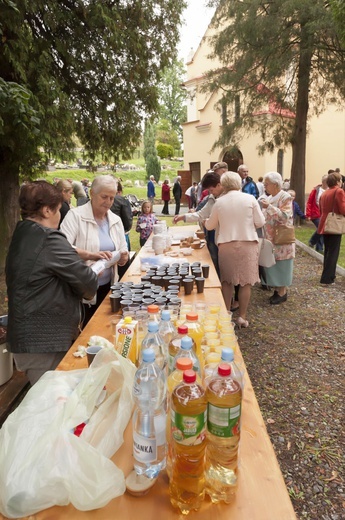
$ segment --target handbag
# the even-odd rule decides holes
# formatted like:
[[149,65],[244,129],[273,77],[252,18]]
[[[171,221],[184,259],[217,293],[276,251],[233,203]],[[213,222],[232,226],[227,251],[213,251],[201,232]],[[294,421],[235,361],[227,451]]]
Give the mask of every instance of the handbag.
[[332,212],[328,212],[325,222],[324,229],[324,233],[329,234],[345,234],[345,216],[340,214],[335,214],[334,210],[336,191],[338,190],[335,190],[333,203],[333,207]]
[[276,262],[274,254],[274,249],[273,245],[271,241],[265,238],[259,238],[259,260],[258,262],[259,266],[265,267],[268,268],[273,266]]
[[285,224],[276,224],[273,228],[273,243],[276,245],[283,245],[290,244],[295,242],[295,231],[293,226]]

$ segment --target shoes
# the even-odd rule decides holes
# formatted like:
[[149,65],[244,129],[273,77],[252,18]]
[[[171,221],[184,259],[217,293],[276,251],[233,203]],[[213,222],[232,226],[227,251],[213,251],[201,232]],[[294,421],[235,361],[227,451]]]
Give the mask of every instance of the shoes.
[[315,246],[315,244],[313,244],[309,241],[308,243],[309,247],[313,249]]
[[243,328],[247,328],[249,326],[249,322],[246,320],[240,317],[238,317],[236,321],[236,324],[239,329]]
[[272,296],[270,299],[270,304],[275,305],[277,305],[286,301],[287,301],[287,293],[286,293],[282,296],[280,296],[277,292],[277,294]]
[[231,307],[230,310],[231,312],[235,312],[239,310],[239,306],[235,306],[237,307]]
[[320,282],[320,285],[324,287],[327,287],[335,285],[335,282],[331,282],[325,283]]
[[273,296],[272,294],[271,297],[270,296],[269,300],[271,304],[271,300],[275,298],[278,294],[277,290],[274,290]]

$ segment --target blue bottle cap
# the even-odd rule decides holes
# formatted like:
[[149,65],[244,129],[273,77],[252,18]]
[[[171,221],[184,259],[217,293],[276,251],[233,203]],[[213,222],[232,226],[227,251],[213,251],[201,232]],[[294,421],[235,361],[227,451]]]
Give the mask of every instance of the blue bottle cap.
[[234,352],[232,348],[222,348],[221,355],[221,360],[224,361],[230,362],[234,360]]
[[151,332],[158,332],[158,323],[154,321],[149,321],[148,324],[148,331]]
[[181,349],[186,350],[190,350],[192,347],[192,338],[191,338],[188,336],[183,336],[181,340]]
[[165,321],[169,321],[170,319],[170,311],[168,310],[163,310],[161,313],[161,320]]
[[154,362],[155,360],[155,353],[153,349],[151,348],[146,348],[148,349],[143,349],[142,354],[142,361],[145,362]]

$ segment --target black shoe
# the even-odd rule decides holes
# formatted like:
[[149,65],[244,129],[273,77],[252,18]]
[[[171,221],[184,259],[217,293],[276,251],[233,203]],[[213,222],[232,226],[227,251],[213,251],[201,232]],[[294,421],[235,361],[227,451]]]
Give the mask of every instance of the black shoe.
[[271,287],[267,285],[263,284],[261,284],[261,289],[264,290],[268,291],[271,290]]
[[271,304],[271,300],[275,298],[278,294],[277,290],[274,290],[273,296],[272,294],[271,297],[270,296],[269,300]]
[[278,295],[280,294],[277,294],[273,297],[270,300],[270,304],[275,305],[277,305],[286,301],[287,301],[287,292],[285,295],[281,296]]

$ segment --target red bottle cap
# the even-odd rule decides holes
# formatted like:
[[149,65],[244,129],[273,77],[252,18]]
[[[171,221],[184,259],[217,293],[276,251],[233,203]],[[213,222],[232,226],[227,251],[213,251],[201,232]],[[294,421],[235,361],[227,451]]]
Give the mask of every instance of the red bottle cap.
[[230,365],[226,364],[227,363],[223,363],[218,366],[218,374],[222,376],[229,376],[231,373],[231,369]]
[[188,327],[186,325],[185,325],[178,326],[178,330],[177,328],[178,334],[187,334],[188,332]]
[[152,304],[147,306],[147,311],[150,313],[158,313],[159,311],[159,307],[156,305]]
[[187,370],[183,372],[183,381],[187,383],[192,383],[196,381],[196,373],[192,370]]
[[192,360],[189,358],[183,357],[181,357],[176,360],[176,368],[179,370],[185,371],[187,370],[191,370],[193,366]]
[[197,321],[198,319],[198,314],[193,312],[191,313],[186,314],[186,319],[190,321]]

